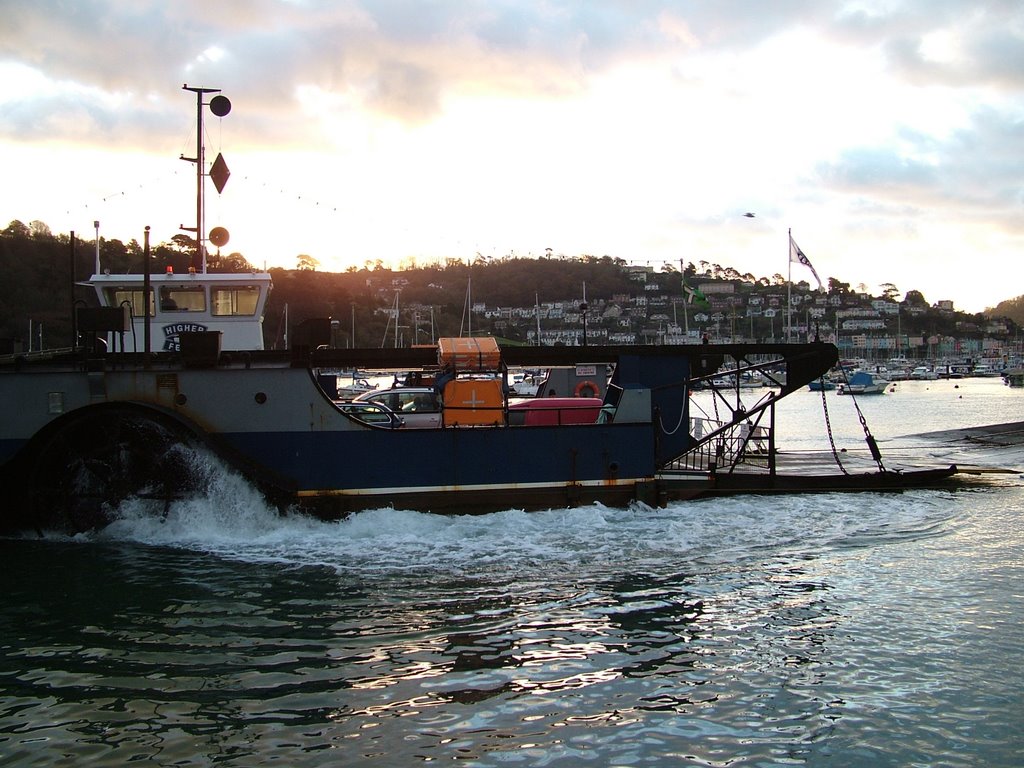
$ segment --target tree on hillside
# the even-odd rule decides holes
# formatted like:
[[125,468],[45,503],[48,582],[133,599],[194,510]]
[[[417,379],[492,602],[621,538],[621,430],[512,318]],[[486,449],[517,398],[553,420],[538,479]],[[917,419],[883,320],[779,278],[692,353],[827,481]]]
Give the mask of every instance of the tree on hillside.
[[209,254],[207,267],[209,272],[232,273],[247,272],[254,271],[254,267],[247,261],[241,253],[235,252],[226,255],[222,255],[218,249],[217,254]]
[[899,293],[898,289],[894,284],[886,282],[880,285],[882,297],[890,301],[895,301]]
[[828,280],[828,294],[833,295],[847,295],[850,291],[850,284],[845,282],[840,282],[837,278],[831,277]]
[[1024,325],[1024,295],[1015,298],[1006,300],[1001,302],[994,308],[986,308],[984,315],[991,317],[1006,317],[1020,325]]
[[183,253],[194,253],[197,247],[196,240],[188,235],[179,233],[172,236],[169,246]]
[[106,240],[101,238],[100,249],[100,257],[102,266],[115,274],[142,271],[142,265],[135,262],[126,245],[120,240]]
[[28,238],[30,235],[30,230],[24,223],[19,220],[12,220],[9,224],[3,231],[4,236]]
[[923,307],[927,308],[929,306],[923,294],[917,290],[910,290],[905,294],[904,302],[907,306],[916,307]]
[[45,237],[50,238],[53,236],[50,227],[45,223],[39,220],[33,220],[29,225],[30,232],[33,237]]

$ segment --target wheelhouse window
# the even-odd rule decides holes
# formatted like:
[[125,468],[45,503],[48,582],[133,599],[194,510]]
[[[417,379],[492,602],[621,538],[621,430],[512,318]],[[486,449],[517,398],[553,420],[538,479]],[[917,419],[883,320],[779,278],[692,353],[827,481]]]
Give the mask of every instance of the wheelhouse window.
[[160,286],[160,306],[162,312],[200,312],[206,310],[206,300],[205,289],[200,286],[186,286],[182,287],[168,286]]
[[[131,312],[134,317],[141,317],[143,304],[143,289],[116,288],[105,288],[106,301],[109,306],[116,307],[121,307],[126,301],[131,307]],[[155,308],[154,293],[150,289],[148,306],[150,318],[155,316]]]
[[212,296],[213,316],[251,316],[256,314],[261,290],[256,286],[238,286],[236,287],[216,287],[212,289]]

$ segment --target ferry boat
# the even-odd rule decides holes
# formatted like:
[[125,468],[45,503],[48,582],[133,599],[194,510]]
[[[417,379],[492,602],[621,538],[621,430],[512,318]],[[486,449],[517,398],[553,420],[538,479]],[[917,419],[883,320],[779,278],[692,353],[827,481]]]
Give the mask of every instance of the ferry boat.
[[[271,282],[267,273],[209,274],[200,269],[183,274],[108,275],[98,268],[90,281],[102,306],[77,308],[75,321],[83,342],[69,351],[0,357],[0,511],[0,529],[87,531],[107,524],[125,499],[151,500],[157,515],[174,500],[199,491],[202,481],[189,471],[188,451],[211,450],[284,509],[299,508],[325,518],[385,505],[439,512],[568,506],[599,502],[618,506],[635,500],[654,505],[712,494],[887,489],[942,483],[958,472],[954,465],[910,471],[841,472],[779,471],[774,437],[776,402],[822,377],[839,361],[836,346],[824,343],[655,346],[501,347],[492,338],[452,338],[430,347],[330,349],[330,321],[308,321],[289,351],[263,350],[262,317]],[[442,404],[436,427],[407,429],[401,414],[381,402],[339,399],[336,378],[339,370],[401,371],[436,388]],[[510,401],[509,369],[549,371],[541,392],[555,394],[549,403],[522,408]],[[741,401],[741,387],[713,388],[709,383],[726,373],[734,377],[758,376],[776,383],[749,403]],[[690,392],[709,388],[720,403],[715,421],[690,418]],[[586,401],[580,409],[561,402],[572,397]]]
[[[0,492],[4,497],[2,527],[83,530],[104,525],[124,498],[152,498],[157,509],[194,490],[183,447],[211,449],[284,508],[294,506],[324,518],[337,518],[351,511],[388,505],[439,512],[570,506],[597,502],[620,506],[636,499],[653,505],[719,493],[898,488],[941,481],[957,472],[955,466],[912,472],[788,475],[777,468],[774,429],[776,401],[818,379],[837,362],[837,349],[830,344],[597,347],[500,347],[490,339],[453,339],[450,347],[471,352],[459,360],[436,348],[319,350],[317,344],[286,352],[262,351],[210,356],[204,344],[192,346],[192,336],[219,332],[181,332],[181,352],[134,353],[79,350],[47,357],[0,360],[0,398],[9,414],[0,424]],[[379,404],[337,401],[321,386],[318,371],[348,367],[430,372],[442,394],[441,425],[432,429],[405,429],[400,415]],[[516,419],[508,395],[507,368],[514,366],[591,370],[597,364],[612,371],[593,419]],[[722,402],[721,421],[693,430],[688,396],[723,370],[786,370],[786,383],[779,389],[766,389],[755,403]],[[488,362],[474,365],[470,359],[481,345],[488,348]]]

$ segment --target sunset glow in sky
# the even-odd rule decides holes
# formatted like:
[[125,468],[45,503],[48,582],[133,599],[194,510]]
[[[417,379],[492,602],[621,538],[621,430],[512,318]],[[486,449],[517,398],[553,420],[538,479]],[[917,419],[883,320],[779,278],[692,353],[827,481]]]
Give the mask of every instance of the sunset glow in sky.
[[[219,88],[234,107],[224,119],[205,113],[207,159],[222,151],[232,174],[221,196],[209,184],[206,223],[232,232],[228,247],[258,266],[294,267],[303,253],[333,272],[379,260],[392,264],[482,256],[607,255],[638,264],[708,262],[767,277],[788,272],[788,228],[820,274],[877,292],[883,282],[974,312],[1024,293],[1024,7],[1020,2],[945,2],[933,0],[663,2],[272,0],[156,3],[137,0],[11,0],[0,32],[0,163],[0,228],[16,218],[93,240],[95,219],[104,238],[140,239],[147,224],[158,243],[195,224],[195,169],[178,157],[195,155],[195,96],[181,85]],[[793,278],[814,281],[808,270],[793,264]]]

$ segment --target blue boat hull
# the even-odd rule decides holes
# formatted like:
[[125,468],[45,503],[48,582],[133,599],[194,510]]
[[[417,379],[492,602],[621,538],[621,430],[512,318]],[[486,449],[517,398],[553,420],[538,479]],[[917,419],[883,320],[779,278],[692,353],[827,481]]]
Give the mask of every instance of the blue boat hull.
[[630,496],[634,483],[652,479],[656,469],[650,424],[591,424],[560,427],[374,431],[367,433],[238,433],[219,436],[237,454],[244,452],[253,468],[303,500],[331,500],[342,510],[416,496],[420,505],[435,509],[476,504],[478,499],[506,495],[530,499],[548,505],[579,498],[618,499]]
[[[510,424],[502,414],[496,425],[409,429],[366,423],[333,401],[317,380],[322,367],[389,365],[409,370],[437,365],[436,350],[329,350],[325,359],[296,360],[270,354],[226,357],[197,366],[169,355],[150,360],[115,356],[86,362],[74,355],[65,361],[0,367],[0,401],[15,405],[0,426],[0,465],[8,509],[19,509],[38,527],[53,518],[71,522],[63,527],[80,529],[102,524],[102,517],[129,495],[168,500],[199,490],[176,446],[193,443],[211,448],[283,507],[298,504],[328,518],[353,510],[388,505],[434,511],[556,507],[599,501],[619,505],[634,499],[655,503],[696,494],[708,488],[707,471],[666,483],[658,472],[702,443],[705,463],[724,459],[706,452],[714,435],[691,436],[688,392],[716,372],[728,353],[736,361],[755,355],[773,365],[786,364],[786,384],[770,403],[821,376],[838,358],[832,345],[815,345],[501,349],[507,365],[565,366],[575,359],[583,372],[591,361],[614,365],[600,423],[551,425]],[[723,427],[728,443],[756,414],[737,407]],[[20,524],[5,517],[0,528]]]

